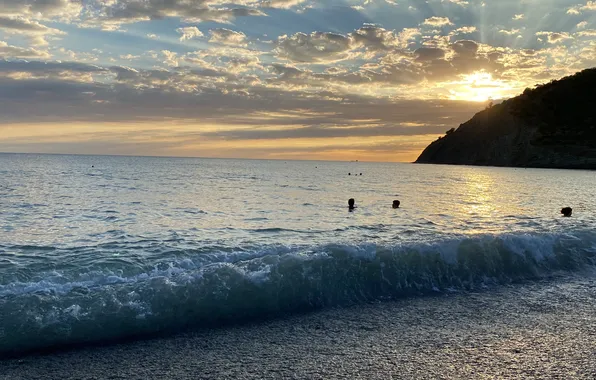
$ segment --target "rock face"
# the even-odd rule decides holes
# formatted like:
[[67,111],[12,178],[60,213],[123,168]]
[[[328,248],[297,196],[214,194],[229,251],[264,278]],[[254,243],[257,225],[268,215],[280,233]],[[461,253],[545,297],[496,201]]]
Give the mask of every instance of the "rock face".
[[589,69],[569,77],[540,86],[532,90],[528,89],[521,95],[478,113],[469,121],[429,145],[415,162],[418,163],[553,168],[596,169],[596,69]]

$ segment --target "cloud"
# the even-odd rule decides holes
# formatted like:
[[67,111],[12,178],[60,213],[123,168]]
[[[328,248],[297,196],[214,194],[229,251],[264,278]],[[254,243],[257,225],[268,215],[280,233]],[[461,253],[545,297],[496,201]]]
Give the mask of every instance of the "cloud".
[[451,49],[457,54],[461,56],[475,57],[479,49],[479,45],[476,41],[468,40],[459,40],[451,45]]
[[172,67],[177,67],[179,64],[178,54],[174,52],[167,50],[162,50],[162,52],[161,52],[165,58],[166,59],[162,62],[165,64]]
[[596,37],[596,30],[594,29],[590,29],[588,30],[584,30],[577,33],[577,36],[582,37]]
[[1,0],[0,15],[16,16],[28,18],[48,20],[54,18],[64,21],[69,21],[79,17],[83,9],[82,1],[77,0]]
[[404,46],[414,37],[420,34],[420,31],[416,29],[404,29],[401,35],[397,35],[394,31],[387,30],[384,28],[371,24],[367,24],[351,33],[349,37],[352,39],[355,45],[361,46],[370,51],[384,51],[392,49],[399,46]]
[[48,27],[37,22],[22,18],[8,17],[0,17],[0,28],[5,30],[22,32],[27,33],[36,33],[45,34],[49,32],[63,33],[55,29],[48,28]]
[[537,32],[536,35],[539,36],[546,36],[549,43],[554,44],[564,41],[564,40],[572,38],[568,33],[548,32],[542,31],[544,32]]
[[445,57],[445,51],[439,48],[437,48],[423,47],[416,50],[415,53],[417,55],[417,59],[420,61],[429,61],[441,59]]
[[142,56],[137,55],[128,54],[124,55],[122,55],[121,54],[120,59],[126,60],[130,60],[129,61],[138,59]]
[[0,58],[6,59],[7,58],[50,58],[50,54],[46,51],[43,51],[32,48],[25,48],[14,46],[9,45],[4,41],[0,41]]
[[[239,86],[234,79],[218,89],[212,86],[226,73],[177,68],[173,71],[163,70],[141,70],[120,66],[106,67],[70,62],[0,61],[0,110],[3,116],[2,123],[19,121],[52,120],[58,122],[73,120],[99,121],[96,115],[103,114],[101,121],[160,120],[165,117],[183,120],[194,120],[198,118],[209,118],[224,124],[244,125],[251,120],[260,124],[287,125],[314,124],[354,126],[361,124],[365,126],[395,125],[400,122],[415,122],[421,124],[436,125],[436,116],[458,117],[461,112],[467,115],[478,106],[465,103],[449,108],[446,101],[403,101],[399,102],[347,94],[338,98],[332,94],[323,92],[309,96],[302,96],[291,91],[260,86],[251,87]],[[280,119],[272,118],[268,115],[285,109],[286,116]],[[11,80],[13,73],[27,73],[25,77]],[[78,76],[93,76],[91,80],[73,80]],[[28,103],[21,103],[19,99],[29,99]],[[50,105],[54,110],[48,113]]]
[[477,31],[477,28],[474,26],[465,26],[455,29],[452,33],[453,35],[458,34],[469,34],[473,33]]
[[465,0],[441,0],[441,2],[447,2],[462,6],[463,7],[469,5],[469,2]]
[[588,2],[584,5],[578,5],[570,8],[567,10],[567,14],[578,15],[585,11],[596,11],[596,1],[586,1]]
[[516,29],[506,30],[502,29],[498,31],[500,33],[508,35],[520,35],[518,34],[522,31],[520,29]]
[[245,33],[239,32],[224,28],[217,28],[210,30],[211,37],[209,41],[210,42],[226,45],[239,46],[247,46],[247,39]]
[[[99,77],[109,75],[110,71],[99,66],[77,62],[44,61],[22,60],[18,60],[4,61],[0,60],[0,77],[10,78],[26,86],[32,81],[36,80],[41,81],[50,81],[54,83],[94,83]],[[42,53],[38,58],[36,53],[24,55],[21,58],[29,59],[40,58],[49,58]]]
[[48,77],[61,72],[97,73],[105,73],[109,71],[109,69],[100,66],[75,62],[65,62],[57,61],[51,62],[22,60],[20,61],[14,61],[0,60],[0,73],[21,72],[25,72],[33,74],[37,77]]
[[310,34],[297,33],[292,36],[282,36],[278,39],[276,51],[278,57],[300,62],[334,62],[344,60],[350,58],[351,42],[348,37],[338,34],[326,32],[314,32]]
[[199,22],[212,21],[226,23],[239,17],[256,16],[265,16],[263,12],[258,9],[243,7],[228,7],[223,4],[235,5],[244,5],[251,2],[234,1],[198,0],[191,1],[185,0],[112,0],[105,2],[99,2],[88,8],[85,22],[85,26],[101,26],[105,29],[113,29],[123,24],[162,19],[169,17],[179,17],[185,22]]
[[179,28],[175,30],[180,34],[181,34],[180,41],[190,40],[190,39],[202,37],[204,36],[202,32],[196,27],[182,27],[184,28]]
[[434,17],[427,18],[423,23],[423,25],[438,27],[443,26],[453,25],[453,24],[448,17],[444,17],[432,16]]
[[262,1],[258,4],[262,7],[267,8],[269,7],[272,8],[283,8],[287,9],[290,8],[295,7],[306,2],[308,0],[267,0],[266,1]]
[[48,35],[64,35],[67,34],[57,29],[51,28],[41,24],[39,22],[30,20],[25,18],[15,17],[6,17],[0,16],[0,29],[11,34],[18,34],[26,36],[31,44],[34,46],[47,46],[48,44],[45,38]]
[[[237,74],[257,70],[263,70],[260,61],[260,56],[264,54],[262,51],[248,49],[242,46],[236,46],[227,44],[187,53],[180,58],[191,65],[197,65],[203,68],[224,71],[230,74]],[[256,78],[252,77],[249,81],[254,82]],[[235,79],[240,81],[240,78]]]
[[296,62],[309,63],[327,63],[353,59],[361,57],[371,58],[379,54],[390,52],[397,53],[402,49],[406,49],[415,38],[421,35],[420,29],[412,28],[407,28],[398,33],[383,28],[375,25],[366,24],[362,27],[345,35],[326,32],[314,32],[310,34],[297,33],[292,36],[281,36],[276,43],[276,52],[278,57]]

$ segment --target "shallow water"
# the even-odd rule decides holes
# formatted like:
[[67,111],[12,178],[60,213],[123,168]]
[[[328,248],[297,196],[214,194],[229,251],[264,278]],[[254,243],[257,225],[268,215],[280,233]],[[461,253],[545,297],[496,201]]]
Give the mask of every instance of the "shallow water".
[[[0,154],[0,352],[137,335],[189,326],[211,325],[326,307],[430,293],[460,291],[537,278],[592,265],[596,250],[596,200],[592,193],[596,185],[595,172],[579,171],[487,168],[377,163],[310,162]],[[573,218],[560,218],[559,210],[566,205],[574,208]],[[347,198],[354,197],[359,208],[348,213]],[[401,200],[401,209],[391,209],[393,199]]]

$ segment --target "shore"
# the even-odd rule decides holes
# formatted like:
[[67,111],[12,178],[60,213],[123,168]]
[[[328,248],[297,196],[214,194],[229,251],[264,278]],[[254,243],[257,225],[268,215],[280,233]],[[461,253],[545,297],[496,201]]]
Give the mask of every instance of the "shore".
[[251,325],[193,332],[165,338],[132,342],[102,347],[90,347],[0,361],[0,379],[337,379],[441,379],[464,378],[537,378],[596,379],[596,277],[592,273],[540,283],[510,286],[478,293],[428,297],[324,311]]

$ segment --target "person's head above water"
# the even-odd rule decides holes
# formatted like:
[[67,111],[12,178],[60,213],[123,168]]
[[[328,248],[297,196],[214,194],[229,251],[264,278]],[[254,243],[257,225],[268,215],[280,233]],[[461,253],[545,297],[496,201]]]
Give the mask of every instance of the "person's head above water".
[[571,217],[572,213],[572,208],[570,207],[566,207],[561,210],[561,215],[562,213],[564,217]]
[[398,200],[394,200],[392,206],[395,210],[396,209],[400,207],[400,201]]
[[348,204],[350,209],[354,209],[355,207],[355,200],[352,198],[348,200]]

